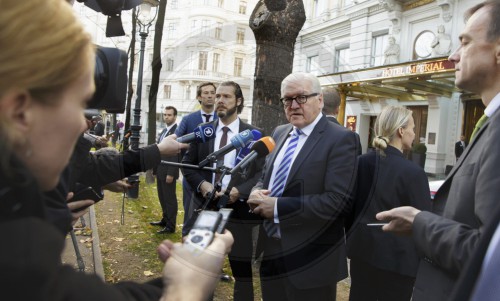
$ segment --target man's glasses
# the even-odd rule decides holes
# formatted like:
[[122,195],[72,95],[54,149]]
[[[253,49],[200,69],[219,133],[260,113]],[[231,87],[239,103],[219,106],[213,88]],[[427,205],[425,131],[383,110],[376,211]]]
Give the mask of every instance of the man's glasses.
[[284,97],[280,99],[280,100],[285,107],[287,107],[291,106],[293,101],[295,100],[298,104],[302,104],[306,103],[309,97],[313,97],[319,95],[319,93],[311,93],[313,94],[305,95],[301,95],[294,97]]

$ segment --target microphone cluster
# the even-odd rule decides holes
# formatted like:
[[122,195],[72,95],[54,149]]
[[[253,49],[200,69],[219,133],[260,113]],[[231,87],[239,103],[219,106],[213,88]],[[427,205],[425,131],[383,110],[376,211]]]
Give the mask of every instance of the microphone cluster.
[[[248,129],[239,133],[232,138],[231,137],[230,143],[216,151],[208,155],[207,158],[200,162],[198,167],[202,168],[215,161],[218,157],[226,154],[235,149],[239,149],[236,159],[236,164],[230,173],[240,172],[246,168],[255,159],[266,156],[274,149],[275,143],[273,139],[269,136],[263,137],[261,132],[255,129],[251,130]],[[215,138],[215,130],[212,123],[204,123],[197,126],[192,133],[182,136],[176,139],[179,143],[204,143]]]

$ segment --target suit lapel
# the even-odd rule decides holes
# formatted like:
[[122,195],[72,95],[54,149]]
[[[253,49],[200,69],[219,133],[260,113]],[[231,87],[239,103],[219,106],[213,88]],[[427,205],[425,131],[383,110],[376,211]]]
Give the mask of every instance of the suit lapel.
[[167,134],[166,136],[170,135],[174,133],[175,133],[176,127],[177,129],[177,124],[174,124]]
[[306,142],[301,149],[294,161],[290,169],[285,188],[291,180],[298,171],[305,160],[313,150],[320,139],[324,130],[325,124],[330,121],[323,117],[320,120],[311,133],[311,135],[307,138]]
[[277,154],[279,153],[285,142],[288,137],[288,134],[292,131],[293,127],[290,123],[288,126],[284,127],[282,132],[281,133],[277,133],[276,140],[276,146],[273,151],[269,156],[270,156],[269,161],[269,167],[267,168],[264,183],[265,187],[268,187],[269,183],[273,170],[274,163],[276,159]]
[[165,132],[167,131],[167,128],[163,129],[159,136],[157,140],[157,143],[159,143],[163,140]]
[[[214,151],[215,139],[211,139],[208,144],[209,146],[209,153],[212,153]],[[213,124],[214,130],[215,131],[217,130],[218,124],[218,120],[215,120],[211,122]]]
[[444,183],[443,184],[438,190],[436,193],[435,199],[438,199],[438,196],[441,194],[440,191],[444,190],[445,187],[449,187],[446,190],[450,187],[449,182],[451,182],[454,175],[463,163],[466,158],[469,154],[474,146],[477,144],[483,133],[489,125],[491,120],[491,118],[489,118],[483,125],[477,133],[476,137],[469,144],[465,149],[458,161],[452,169],[446,178]]

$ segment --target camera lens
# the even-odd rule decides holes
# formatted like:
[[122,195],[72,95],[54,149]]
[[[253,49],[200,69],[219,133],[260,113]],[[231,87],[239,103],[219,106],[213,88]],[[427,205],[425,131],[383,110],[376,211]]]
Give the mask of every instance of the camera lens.
[[196,243],[198,243],[203,240],[203,237],[199,235],[195,235],[197,236],[192,237],[191,242]]

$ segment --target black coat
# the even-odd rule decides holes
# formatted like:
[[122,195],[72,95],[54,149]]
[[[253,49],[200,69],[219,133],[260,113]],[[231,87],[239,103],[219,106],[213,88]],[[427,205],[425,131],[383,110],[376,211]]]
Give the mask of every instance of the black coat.
[[401,152],[390,145],[385,151],[385,157],[373,151],[358,157],[357,186],[357,192],[354,205],[355,223],[348,235],[347,245],[349,258],[359,260],[381,269],[412,277],[416,276],[419,260],[415,246],[411,237],[403,237],[384,232],[378,227],[370,227],[365,225],[369,223],[378,223],[375,217],[376,213],[401,206],[411,206],[423,210],[430,210],[431,204],[428,180],[423,169],[405,158]]
[[116,285],[105,284],[102,280],[95,275],[91,275],[78,272],[71,267],[61,264],[61,254],[64,248],[65,236],[46,220],[46,207],[43,196],[32,176],[19,162],[14,162],[15,172],[7,177],[4,173],[0,173],[0,234],[2,238],[2,247],[0,251],[0,294],[2,300],[45,300],[49,301],[70,300],[158,300],[162,293],[161,281],[157,280],[146,284],[128,283],[124,282]]

